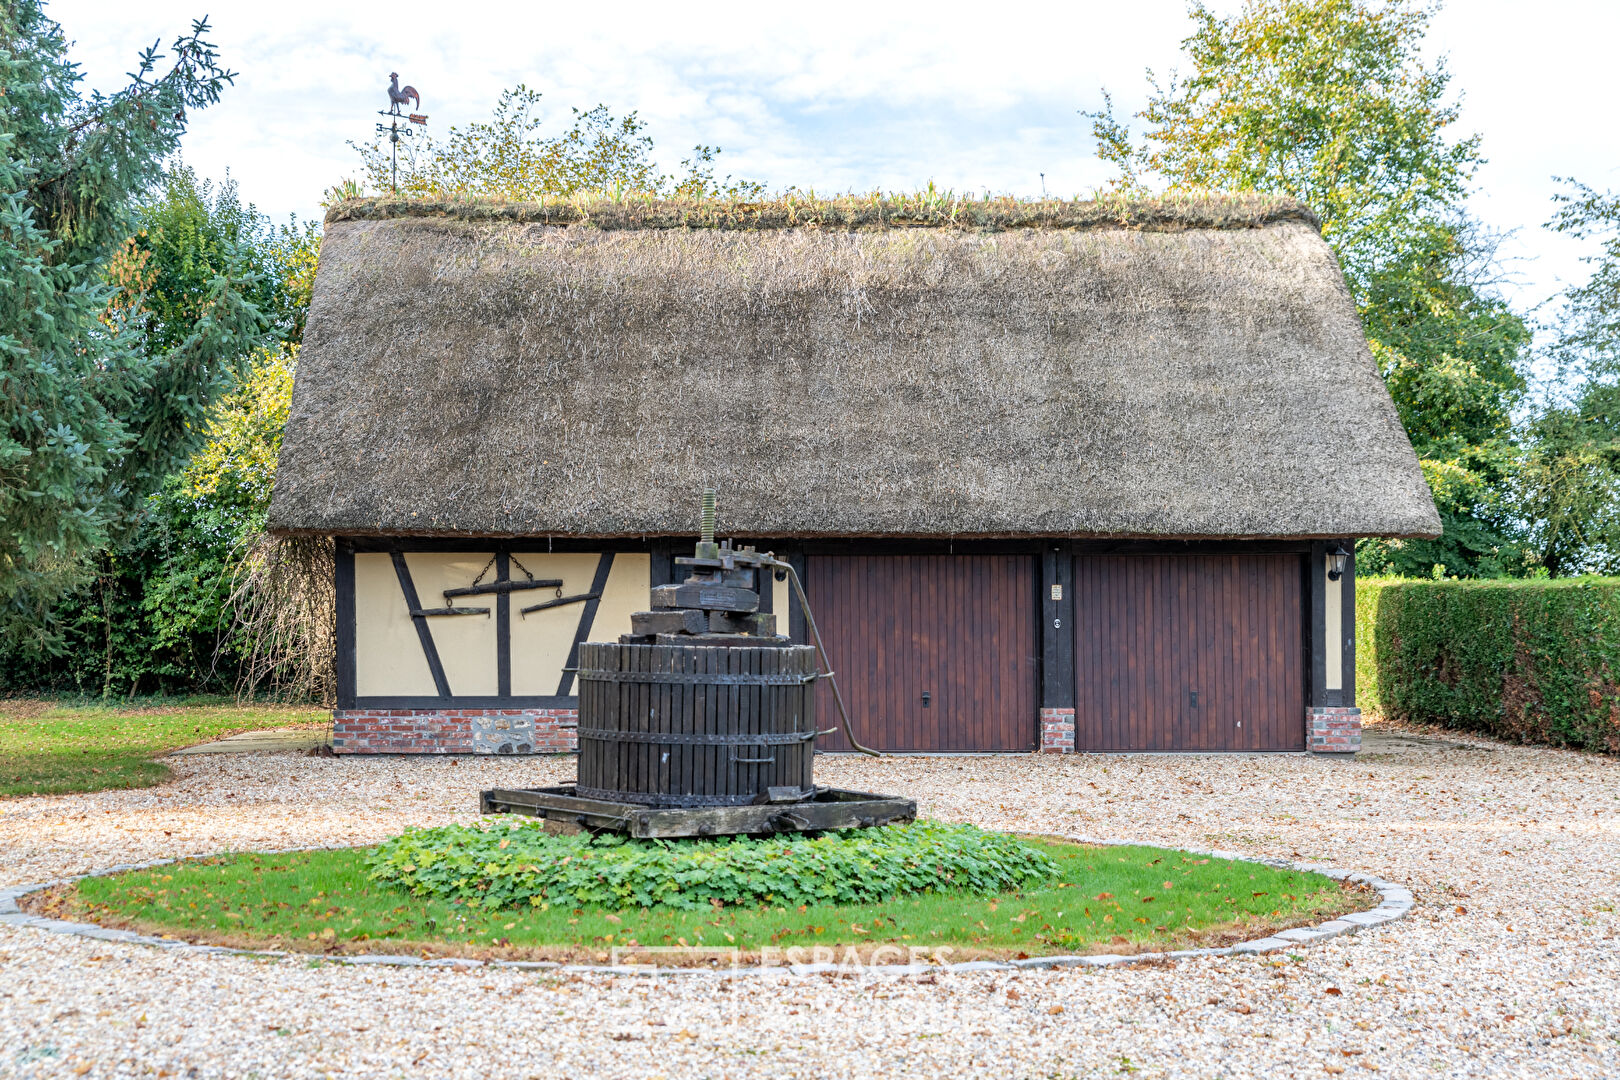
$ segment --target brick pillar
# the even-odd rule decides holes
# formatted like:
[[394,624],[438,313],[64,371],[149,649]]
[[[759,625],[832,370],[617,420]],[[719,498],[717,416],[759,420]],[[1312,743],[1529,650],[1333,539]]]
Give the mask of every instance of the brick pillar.
[[1041,728],[1041,753],[1075,753],[1075,708],[1042,708],[1040,712]]
[[1356,707],[1339,707],[1317,706],[1308,709],[1308,750],[1313,753],[1354,755],[1361,749],[1361,710]]

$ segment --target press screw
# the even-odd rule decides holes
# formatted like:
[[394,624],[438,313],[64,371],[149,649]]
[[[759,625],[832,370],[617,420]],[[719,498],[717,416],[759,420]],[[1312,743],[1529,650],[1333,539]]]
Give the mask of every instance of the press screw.
[[713,487],[703,489],[701,508],[701,539],[703,543],[710,544],[714,542],[716,507],[716,492]]

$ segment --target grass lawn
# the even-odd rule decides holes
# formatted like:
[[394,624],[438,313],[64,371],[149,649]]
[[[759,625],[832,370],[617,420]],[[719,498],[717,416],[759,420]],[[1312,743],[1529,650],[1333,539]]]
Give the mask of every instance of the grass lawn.
[[788,962],[811,961],[816,947],[858,947],[867,957],[879,945],[904,950],[949,947],[945,960],[1082,952],[1129,952],[1230,943],[1372,906],[1368,893],[1325,877],[1147,847],[1096,847],[1034,838],[1059,864],[1060,872],[1039,887],[986,898],[944,894],[859,906],[718,908],[706,911],[548,907],[486,912],[410,895],[400,888],[368,880],[365,848],[280,855],[245,855],[187,862],[150,870],[89,879],[36,902],[35,909],[190,940],[327,953],[380,952],[540,959],[604,961],[614,946],[676,946],[742,950],[751,958],[774,946]]
[[158,785],[170,776],[168,767],[151,759],[167,751],[241,731],[327,722],[329,713],[307,706],[238,706],[229,698],[148,704],[78,704],[20,699],[0,700],[0,796],[65,793]]

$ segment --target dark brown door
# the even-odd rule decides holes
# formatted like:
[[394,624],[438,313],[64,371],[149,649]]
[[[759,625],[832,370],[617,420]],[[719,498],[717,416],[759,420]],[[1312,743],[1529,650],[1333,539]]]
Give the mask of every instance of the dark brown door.
[[[920,555],[814,556],[807,557],[807,590],[858,739],[875,749],[900,752],[1029,751],[1035,747],[1038,718],[1038,650],[1035,561],[1028,555]],[[824,683],[817,688],[818,727],[824,730],[839,723],[831,687]],[[817,740],[821,750],[849,749],[841,732]]]
[[1093,751],[1297,751],[1305,748],[1305,647],[1302,634],[1302,576],[1301,555],[1206,555],[1078,556],[1075,561],[1076,747]]

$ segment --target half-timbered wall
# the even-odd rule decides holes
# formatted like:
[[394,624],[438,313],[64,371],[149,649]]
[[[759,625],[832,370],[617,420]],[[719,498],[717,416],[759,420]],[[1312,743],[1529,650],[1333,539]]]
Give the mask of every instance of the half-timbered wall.
[[[772,545],[801,571],[862,737],[895,751],[1121,751],[1298,750],[1345,754],[1359,747],[1359,716],[1354,703],[1354,564],[1337,581],[1326,576],[1333,542],[984,541],[976,543],[848,539]],[[614,640],[650,601],[649,586],[675,579],[690,541],[656,539],[636,550],[609,550],[603,541],[536,542],[399,539],[347,539],[338,544],[339,706],[333,740],[338,752],[523,753],[573,749],[577,647],[586,640]],[[777,613],[779,631],[806,642],[806,625],[785,581],[762,590],[761,608]],[[831,693],[822,693],[822,727],[833,727]],[[500,581],[507,588],[445,596]],[[835,732],[821,748],[843,748]]]
[[[438,551],[358,551],[339,555],[353,560],[348,576],[352,621],[346,635],[353,685],[343,688],[346,707],[416,708],[455,702],[481,705],[561,706],[573,697],[572,661],[578,641],[611,640],[630,629],[630,614],[649,604],[650,559],[646,552],[545,552],[515,546],[498,550]],[[530,579],[561,581],[560,586],[447,597],[444,592],[502,580],[522,583]]]

